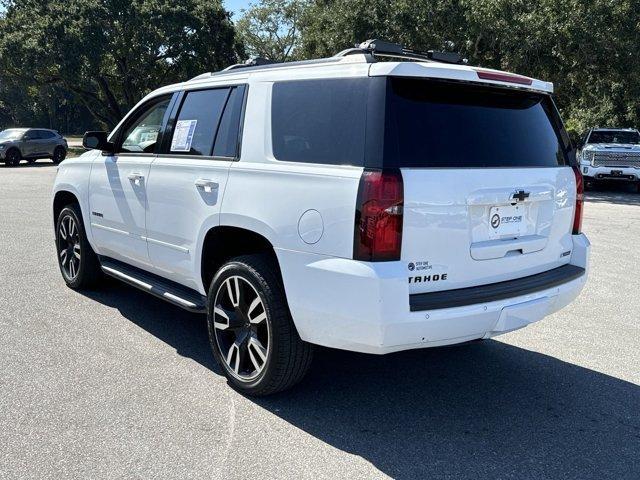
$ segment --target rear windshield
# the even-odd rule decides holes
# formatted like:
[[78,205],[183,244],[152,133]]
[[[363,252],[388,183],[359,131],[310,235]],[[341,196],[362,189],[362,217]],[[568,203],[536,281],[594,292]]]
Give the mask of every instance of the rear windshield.
[[593,130],[590,136],[587,143],[591,144],[598,143],[608,143],[631,144],[640,144],[640,135],[638,132],[626,131],[615,131],[611,130],[605,131],[599,131]]
[[552,101],[548,95],[528,92],[421,79],[392,78],[388,89],[384,151],[384,166],[389,167],[450,167],[465,168],[488,167],[546,167],[566,164],[569,144]]

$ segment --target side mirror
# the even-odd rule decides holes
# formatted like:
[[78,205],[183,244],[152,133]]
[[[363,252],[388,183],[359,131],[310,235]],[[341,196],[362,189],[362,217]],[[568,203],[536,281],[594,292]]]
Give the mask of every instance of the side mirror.
[[100,131],[89,131],[84,134],[82,144],[85,149],[92,149],[101,150],[105,152],[114,152],[114,144],[107,140],[108,132]]

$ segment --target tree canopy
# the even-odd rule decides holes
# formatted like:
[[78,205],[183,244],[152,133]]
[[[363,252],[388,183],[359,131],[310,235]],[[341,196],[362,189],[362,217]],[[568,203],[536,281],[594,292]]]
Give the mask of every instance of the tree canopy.
[[259,4],[253,5],[247,10],[237,24],[238,33],[248,53],[253,56],[261,57],[280,62],[295,58],[298,49],[300,38],[300,20],[307,5],[307,0],[263,0]]
[[390,3],[386,0],[316,0],[305,12],[301,40],[302,56],[309,57],[332,54],[351,44],[370,38],[380,38],[420,49],[455,49],[469,59],[470,64],[508,70],[554,82],[559,105],[569,129],[575,132],[593,126],[638,126],[640,122],[640,49],[640,3],[636,0],[540,0],[535,2],[520,0],[399,0]]
[[228,13],[219,0],[92,0],[16,0],[8,3],[4,20],[0,25],[0,66],[5,79],[14,85],[39,89],[47,85],[68,93],[104,126],[112,126],[145,94],[161,85],[182,80],[208,70],[216,70],[235,62],[242,50],[235,40],[235,32]]
[[365,39],[379,38],[417,48],[459,51],[471,64],[502,69],[551,81],[556,85],[557,101],[567,125],[574,133],[591,126],[640,126],[640,49],[640,0],[393,0],[263,0],[251,5],[234,25],[221,0],[14,0],[6,2],[6,10],[0,23],[0,123],[47,120],[59,124],[85,125],[92,120],[112,127],[136,101],[153,88],[223,67],[254,54],[280,61],[328,56]]

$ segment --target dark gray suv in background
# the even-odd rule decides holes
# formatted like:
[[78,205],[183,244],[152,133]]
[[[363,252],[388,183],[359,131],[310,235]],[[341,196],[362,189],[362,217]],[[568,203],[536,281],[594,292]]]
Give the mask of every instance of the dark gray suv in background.
[[22,159],[32,163],[41,158],[48,158],[52,159],[54,163],[59,164],[66,156],[68,147],[67,142],[59,133],[53,130],[46,129],[26,128],[14,128],[3,130],[0,134],[0,162],[4,162],[8,166],[17,166]]

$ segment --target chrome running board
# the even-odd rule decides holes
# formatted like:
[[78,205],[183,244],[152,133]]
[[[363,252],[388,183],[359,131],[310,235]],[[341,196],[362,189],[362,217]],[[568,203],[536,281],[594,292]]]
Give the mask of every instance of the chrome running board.
[[162,278],[150,273],[107,257],[100,257],[100,262],[103,272],[108,275],[184,309],[196,313],[207,313],[207,298],[196,291]]

